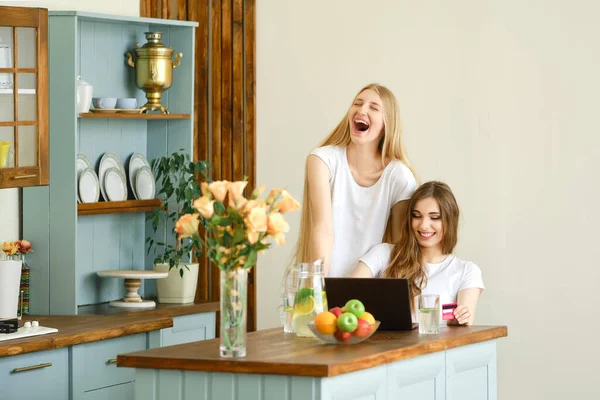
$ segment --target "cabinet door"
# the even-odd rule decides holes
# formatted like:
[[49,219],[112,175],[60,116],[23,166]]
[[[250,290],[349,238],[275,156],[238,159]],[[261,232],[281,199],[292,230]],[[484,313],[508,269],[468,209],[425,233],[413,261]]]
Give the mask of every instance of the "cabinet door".
[[211,339],[215,338],[215,313],[204,313],[200,314],[195,314],[173,317],[173,327],[162,329],[157,343],[151,336],[150,344],[150,348],[170,346],[173,345]]
[[36,352],[0,358],[0,399],[21,400],[69,399],[69,381],[68,348]]
[[48,31],[47,9],[11,7],[0,6],[0,188],[48,185],[49,179],[48,156],[48,47],[47,43]]
[[135,368],[117,368],[116,359],[119,354],[145,350],[147,346],[146,333],[137,334],[72,346],[72,366],[73,400],[86,399],[85,394],[100,389],[132,382],[135,376]]

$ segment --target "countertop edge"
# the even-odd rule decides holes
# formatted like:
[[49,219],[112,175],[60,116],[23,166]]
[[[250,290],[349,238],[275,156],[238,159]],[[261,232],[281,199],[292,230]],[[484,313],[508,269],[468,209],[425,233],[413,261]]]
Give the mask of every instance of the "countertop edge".
[[13,344],[9,342],[4,343],[0,341],[0,358],[41,351],[53,350],[75,345],[83,344],[125,336],[168,328],[173,326],[173,319],[170,317],[151,317],[151,316],[141,321],[131,321],[124,317],[123,324],[117,324],[113,327],[84,329],[80,332],[72,334],[57,333],[31,337],[35,340],[27,341],[28,338],[17,339],[19,342]]

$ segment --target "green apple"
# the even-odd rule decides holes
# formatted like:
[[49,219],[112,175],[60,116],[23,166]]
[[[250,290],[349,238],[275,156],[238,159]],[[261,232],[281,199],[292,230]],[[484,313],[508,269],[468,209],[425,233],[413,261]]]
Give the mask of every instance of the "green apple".
[[354,314],[357,318],[361,318],[365,311],[365,308],[362,302],[356,299],[353,299],[348,301],[342,309],[344,312],[348,312]]
[[337,320],[337,325],[339,330],[345,332],[353,332],[356,328],[358,324],[358,319],[353,313],[345,312],[340,315]]

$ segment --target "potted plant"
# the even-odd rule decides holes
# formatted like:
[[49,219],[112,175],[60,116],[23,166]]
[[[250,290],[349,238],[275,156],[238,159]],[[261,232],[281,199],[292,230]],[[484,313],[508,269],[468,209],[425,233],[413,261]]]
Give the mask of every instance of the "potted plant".
[[198,277],[198,263],[194,263],[189,259],[192,255],[197,258],[201,256],[202,248],[202,242],[195,238],[178,238],[174,230],[175,224],[182,216],[193,212],[193,200],[201,195],[200,183],[205,180],[209,167],[206,161],[191,162],[188,154],[181,151],[152,160],[151,166],[159,188],[157,195],[162,201],[162,205],[147,216],[147,220],[151,221],[153,235],[146,238],[147,251],[154,256],[154,271],[169,272],[168,278],[157,280],[157,299],[159,303],[189,303],[194,301]]

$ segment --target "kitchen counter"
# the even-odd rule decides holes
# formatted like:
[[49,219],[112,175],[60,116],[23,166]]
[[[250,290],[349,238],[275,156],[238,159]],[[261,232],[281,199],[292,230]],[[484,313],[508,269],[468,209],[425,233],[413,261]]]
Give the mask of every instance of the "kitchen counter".
[[365,342],[355,345],[327,345],[315,338],[300,338],[292,334],[284,334],[281,328],[260,331],[248,333],[247,357],[228,360],[219,356],[219,339],[185,344],[120,355],[117,360],[118,366],[142,368],[152,368],[220,372],[253,373],[321,377],[330,377],[457,347],[507,336],[507,327],[471,326],[444,328],[439,335],[419,335],[418,330],[400,332],[378,331]]
[[135,398],[141,400],[179,400],[191,397],[198,399],[233,398],[237,399],[284,398],[318,400],[372,398],[440,399],[463,398],[496,398],[496,340],[507,336],[507,328],[503,326],[471,326],[467,327],[444,327],[438,335],[420,335],[417,330],[406,332],[377,332],[365,342],[354,345],[327,345],[314,338],[300,338],[292,334],[285,334],[281,328],[248,333],[247,356],[243,358],[226,359],[219,357],[219,339],[122,354],[117,357],[118,367],[135,367]]
[[173,317],[218,311],[219,302],[207,302],[194,304],[158,304],[156,308],[147,310],[119,309],[107,305],[87,306],[79,308],[80,315],[70,316],[24,316],[18,325],[22,326],[25,321],[37,320],[41,326],[59,329],[57,333],[35,336],[12,340],[0,341],[0,357],[9,356],[32,352],[55,349],[140,333],[153,331],[173,326]]

